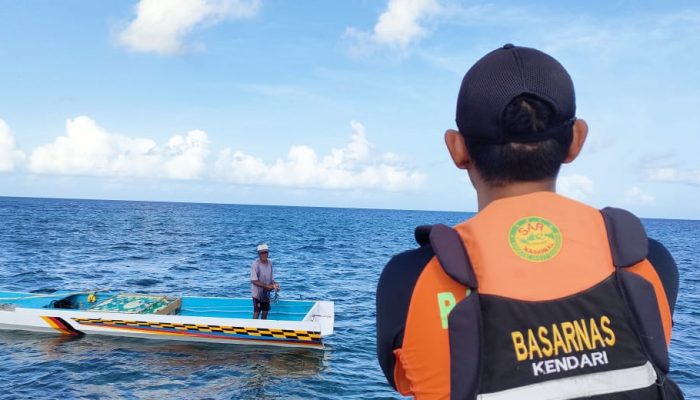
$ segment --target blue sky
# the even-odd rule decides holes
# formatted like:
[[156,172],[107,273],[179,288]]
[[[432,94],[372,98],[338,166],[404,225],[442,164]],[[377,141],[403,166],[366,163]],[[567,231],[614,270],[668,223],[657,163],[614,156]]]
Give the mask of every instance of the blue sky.
[[604,1],[573,5],[557,2],[474,2],[441,0],[309,1],[235,0],[2,2],[0,33],[0,195],[352,207],[475,211],[476,198],[465,173],[454,168],[442,144],[444,130],[454,127],[455,100],[463,74],[483,54],[508,42],[539,48],[553,55],[570,71],[577,90],[578,115],[590,124],[589,140],[578,161],[562,169],[558,191],[598,207],[610,205],[627,208],[644,217],[700,219],[700,203],[696,200],[700,183],[700,132],[694,116],[700,109],[700,75],[697,70],[700,41],[700,6],[695,2]]

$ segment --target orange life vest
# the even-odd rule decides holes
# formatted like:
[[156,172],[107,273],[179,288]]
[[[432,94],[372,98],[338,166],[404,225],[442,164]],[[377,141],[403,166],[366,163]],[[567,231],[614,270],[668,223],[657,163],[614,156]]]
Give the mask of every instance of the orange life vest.
[[565,399],[591,396],[657,398],[660,389],[680,398],[680,390],[665,377],[669,365],[667,349],[671,333],[670,309],[660,279],[646,258],[647,238],[640,221],[626,211],[615,209],[599,210],[548,191],[497,200],[454,229],[436,225],[429,236],[436,254],[419,276],[412,294],[401,348],[395,350],[394,382],[400,393],[420,398],[539,399]]

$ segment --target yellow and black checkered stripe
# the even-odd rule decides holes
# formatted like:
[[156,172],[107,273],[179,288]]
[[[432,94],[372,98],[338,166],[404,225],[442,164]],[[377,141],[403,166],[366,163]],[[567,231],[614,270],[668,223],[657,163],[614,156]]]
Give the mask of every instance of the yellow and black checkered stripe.
[[320,332],[301,330],[291,330],[285,329],[225,326],[158,322],[126,320],[115,320],[96,318],[74,318],[72,319],[82,325],[101,326],[120,329],[147,331],[155,333],[190,335],[204,337],[223,337],[235,335],[237,338],[273,340],[296,341],[314,343],[320,343],[321,339]]

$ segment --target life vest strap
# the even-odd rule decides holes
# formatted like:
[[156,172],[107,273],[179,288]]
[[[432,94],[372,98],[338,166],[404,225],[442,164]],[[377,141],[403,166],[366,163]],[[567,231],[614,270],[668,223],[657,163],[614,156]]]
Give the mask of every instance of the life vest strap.
[[474,399],[478,391],[482,374],[483,332],[483,326],[480,299],[479,295],[474,291],[457,304],[449,315],[450,369],[450,391],[452,399]]
[[624,290],[627,304],[631,309],[635,317],[641,340],[649,356],[658,368],[664,373],[668,373],[670,366],[669,356],[657,301],[653,286],[644,278],[626,270],[620,270],[618,273],[618,278]]
[[610,207],[607,207],[600,210],[605,224],[614,265],[619,268],[623,268],[632,266],[640,262],[646,258],[648,251],[648,239],[644,228],[640,220],[634,215],[628,211],[622,209]]
[[442,224],[437,224],[432,227],[429,237],[434,252],[445,272],[453,279],[463,285],[471,289],[477,289],[477,280],[466,249],[457,231],[452,228]]
[[618,276],[624,292],[626,301],[635,317],[640,334],[640,338],[649,356],[658,368],[664,373],[669,372],[669,356],[657,297],[651,282],[631,272],[631,268],[645,259],[648,253],[648,239],[641,221],[628,211],[610,207],[601,210],[607,230],[613,262],[618,269]]

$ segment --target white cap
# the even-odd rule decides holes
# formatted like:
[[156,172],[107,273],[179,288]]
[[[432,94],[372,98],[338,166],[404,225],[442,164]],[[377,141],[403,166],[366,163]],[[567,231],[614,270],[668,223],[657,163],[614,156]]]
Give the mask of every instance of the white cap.
[[265,252],[269,251],[269,248],[267,244],[266,243],[262,243],[257,246],[257,252]]

